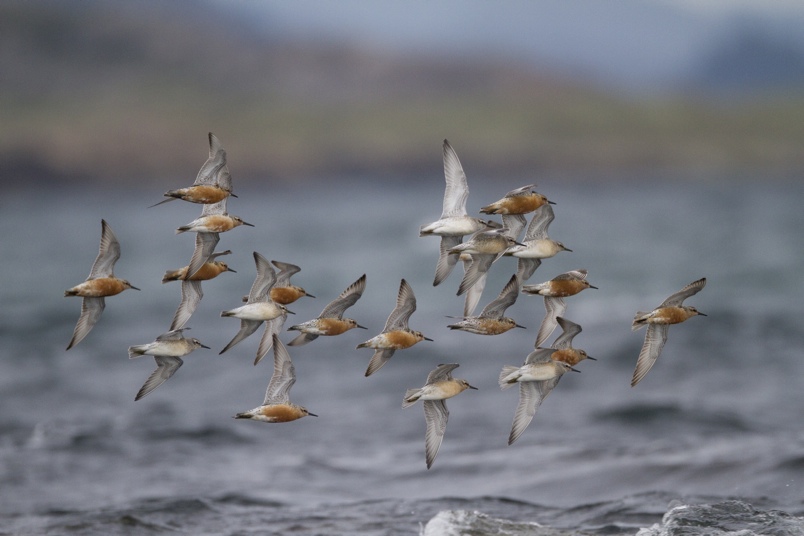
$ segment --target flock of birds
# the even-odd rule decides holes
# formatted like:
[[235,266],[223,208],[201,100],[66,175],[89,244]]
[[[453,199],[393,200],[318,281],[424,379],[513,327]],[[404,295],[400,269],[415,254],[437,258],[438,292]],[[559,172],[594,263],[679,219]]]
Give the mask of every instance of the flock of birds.
[[[548,236],[548,228],[554,217],[552,202],[529,185],[516,189],[481,209],[481,213],[501,216],[502,223],[470,216],[465,209],[468,196],[467,180],[455,150],[444,140],[443,154],[446,185],[441,218],[420,228],[419,236],[440,236],[440,247],[433,285],[442,284],[461,260],[464,271],[457,293],[465,296],[463,315],[448,328],[483,335],[498,335],[520,326],[504,314],[521,293],[543,296],[546,311],[532,350],[521,366],[504,365],[498,379],[501,390],[519,384],[520,395],[508,441],[511,445],[525,431],[539,407],[564,374],[586,359],[595,359],[571,343],[582,327],[566,318],[566,298],[595,287],[588,282],[586,269],[573,270],[538,284],[525,284],[544,260],[569,249]],[[203,205],[201,216],[175,232],[196,232],[195,248],[187,267],[166,272],[161,282],[181,281],[181,300],[168,331],[149,343],[128,347],[129,358],[152,355],[158,365],[139,390],[134,400],[140,400],[170,378],[183,363],[182,357],[199,348],[208,348],[197,339],[185,337],[186,325],[204,295],[200,284],[232,269],[218,258],[232,251],[214,252],[221,233],[249,223],[227,212],[227,199],[234,196],[225,151],[215,134],[209,133],[209,155],[192,186],[165,192],[167,198],[154,206],[178,199]],[[289,400],[289,391],[297,379],[289,352],[278,336],[289,312],[285,306],[309,294],[289,281],[301,268],[285,262],[270,261],[255,251],[256,277],[243,305],[222,312],[220,316],[240,319],[240,329],[220,353],[225,352],[254,333],[264,322],[265,328],[256,352],[255,365],[273,348],[274,368],[262,405],[234,416],[269,423],[286,422],[314,414]],[[107,222],[103,219],[99,252],[86,281],[65,291],[65,296],[83,297],[81,313],[67,351],[84,339],[97,322],[105,306],[104,298],[136,287],[114,275],[114,266],[120,255],[120,245]],[[427,468],[431,468],[444,436],[449,414],[445,400],[473,387],[465,380],[451,377],[458,364],[439,364],[428,376],[423,387],[405,391],[402,408],[422,400],[426,423],[425,448]],[[703,314],[682,302],[702,289],[707,281],[701,278],[673,294],[652,311],[636,313],[631,329],[648,326],[645,338],[630,385],[635,386],[654,365],[666,341],[669,326]],[[373,375],[388,362],[396,351],[406,349],[429,338],[407,326],[416,306],[416,299],[410,284],[402,278],[394,308],[381,333],[356,346],[374,350],[364,376]],[[287,346],[300,346],[323,336],[336,336],[354,328],[367,329],[343,314],[362,296],[366,285],[365,273],[328,304],[317,318],[291,326],[289,330],[300,332]],[[491,266],[504,255],[518,258],[517,269],[497,297],[474,316]],[[559,325],[563,331],[548,348],[542,346]],[[525,215],[533,213],[528,225]],[[518,238],[527,225],[523,240]]]

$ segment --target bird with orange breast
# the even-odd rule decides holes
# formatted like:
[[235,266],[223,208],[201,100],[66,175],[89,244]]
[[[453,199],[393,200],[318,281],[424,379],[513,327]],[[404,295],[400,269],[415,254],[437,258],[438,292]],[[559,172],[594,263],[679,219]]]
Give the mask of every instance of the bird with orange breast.
[[706,279],[702,278],[689,284],[663,301],[658,307],[649,312],[637,312],[632,324],[632,330],[636,330],[643,326],[647,326],[647,330],[642,348],[640,352],[631,382],[632,387],[639,383],[654,365],[658,358],[667,339],[669,325],[683,322],[696,315],[707,316],[692,306],[683,306],[683,301],[687,298],[698,293],[706,285]]
[[232,192],[232,182],[230,173],[228,169],[226,153],[220,141],[211,131],[208,135],[209,139],[209,156],[199,171],[192,186],[168,191],[163,195],[169,198],[151,206],[160,205],[178,199],[194,203],[205,204],[212,204],[220,202],[230,196],[237,197]]
[[535,346],[539,347],[550,335],[558,325],[556,318],[564,315],[566,308],[565,297],[572,296],[587,288],[598,289],[586,280],[588,271],[585,269],[569,271],[543,283],[532,285],[524,285],[521,290],[526,294],[543,296],[545,305],[546,313],[538,331]]
[[356,349],[365,348],[374,348],[375,352],[372,357],[365,373],[366,378],[374,373],[387,363],[396,350],[406,349],[423,340],[432,341],[432,339],[425,337],[421,332],[412,330],[408,326],[409,318],[416,309],[416,299],[412,289],[405,279],[402,279],[398,293],[396,306],[389,316],[382,332],[378,335],[358,345]]
[[289,391],[296,381],[295,368],[287,350],[275,333],[273,337],[274,361],[274,369],[266,391],[264,401],[260,406],[245,412],[237,413],[233,418],[242,419],[249,419],[261,422],[272,423],[290,422],[306,416],[317,416],[303,407],[290,402]]
[[[181,301],[174,315],[170,330],[182,329],[194,312],[203,297],[201,282],[210,280],[225,272],[237,273],[224,262],[216,260],[220,256],[232,254],[230,250],[218,253],[213,253],[195,274],[187,279],[188,266],[175,270],[168,270],[162,278],[162,284],[172,281],[181,281]],[[199,232],[196,241],[196,249],[203,246],[203,238]]]
[[530,184],[516,189],[509,192],[501,199],[481,208],[479,212],[487,214],[498,214],[503,215],[526,214],[531,212],[546,204],[555,204],[548,200],[546,196],[535,191],[535,184]]
[[66,349],[70,349],[84,339],[99,319],[105,307],[105,297],[114,296],[128,289],[141,290],[131,285],[128,281],[114,276],[114,266],[120,256],[120,244],[106,221],[102,219],[102,233],[100,241],[99,252],[94,262],[89,275],[85,281],[65,291],[65,297],[72,296],[83,297],[81,314],[75,327],[72,339]]
[[288,346],[300,346],[312,341],[321,336],[336,336],[355,328],[367,329],[355,320],[343,317],[345,310],[354,305],[364,292],[366,284],[366,276],[364,273],[360,278],[350,285],[334,300],[328,304],[317,318],[291,326],[287,331],[300,331],[301,333],[290,342]]

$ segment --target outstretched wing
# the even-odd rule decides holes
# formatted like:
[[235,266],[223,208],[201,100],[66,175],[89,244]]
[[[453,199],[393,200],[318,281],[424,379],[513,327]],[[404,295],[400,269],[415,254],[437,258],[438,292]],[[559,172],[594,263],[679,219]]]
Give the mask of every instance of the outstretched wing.
[[263,405],[289,403],[289,392],[296,380],[295,369],[290,356],[287,350],[275,333],[272,337],[272,344],[274,351],[274,369],[269,384],[267,388]]
[[700,291],[706,285],[706,278],[702,278],[689,284],[679,291],[667,298],[659,307],[676,306],[680,306],[684,300]]
[[400,285],[395,308],[388,317],[383,332],[393,331],[400,329],[407,329],[409,318],[416,309],[416,299],[412,289],[405,279],[402,279]]
[[102,277],[113,277],[113,272],[114,266],[120,256],[120,245],[109,225],[105,220],[102,220],[102,233],[99,248],[99,252],[92,266],[88,279],[94,279]]
[[556,318],[557,323],[561,326],[563,331],[561,335],[558,336],[552,345],[552,348],[557,349],[563,349],[570,348],[573,338],[582,331],[581,326],[558,315]]
[[493,318],[498,319],[502,317],[508,307],[514,304],[518,296],[519,290],[519,285],[517,275],[512,275],[511,279],[507,283],[500,293],[497,298],[490,302],[482,311],[480,315],[482,317]]
[[341,318],[345,310],[353,305],[361,297],[366,285],[366,275],[364,274],[348,287],[334,300],[327,305],[319,316],[319,318],[330,318],[332,317]]
[[435,459],[442,442],[448,419],[449,413],[444,400],[424,400],[423,405],[426,423],[425,446],[427,468],[430,468]]
[[547,229],[555,217],[552,207],[548,204],[544,204],[535,211],[525,236],[525,241],[527,241],[547,238]]
[[647,329],[644,342],[637,361],[636,367],[633,374],[631,384],[632,387],[639,383],[654,365],[658,358],[667,339],[668,325],[660,324],[650,324]]
[[457,155],[447,140],[445,139],[443,143],[443,156],[444,170],[446,185],[441,218],[460,216],[466,215],[466,204],[469,193],[467,179]]
[[267,259],[256,251],[253,254],[255,261],[257,274],[248,296],[248,303],[251,303],[267,299],[267,293],[274,285],[276,281],[276,274],[273,268]]
[[426,385],[440,381],[447,380],[451,379],[451,372],[459,366],[459,364],[453,363],[451,364],[440,364],[433,370],[429,373],[426,381]]

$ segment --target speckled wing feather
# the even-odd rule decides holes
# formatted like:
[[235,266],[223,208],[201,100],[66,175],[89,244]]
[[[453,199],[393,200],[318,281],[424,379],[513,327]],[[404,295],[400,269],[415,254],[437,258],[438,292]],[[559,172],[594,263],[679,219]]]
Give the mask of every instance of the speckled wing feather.
[[439,254],[433,286],[437,286],[447,278],[454,268],[458,261],[459,255],[453,255],[449,254],[449,250],[458,245],[462,242],[462,237],[458,236],[442,236],[440,242]]
[[109,225],[105,220],[102,220],[102,233],[99,248],[99,252],[92,266],[88,279],[94,279],[104,277],[113,277],[114,266],[120,256],[120,245]]
[[448,420],[449,413],[446,404],[444,400],[424,400],[423,405],[426,423],[425,445],[427,469],[432,466],[442,442]]
[[386,322],[383,333],[401,329],[407,329],[410,316],[416,311],[416,299],[412,289],[405,279],[402,279],[400,285],[395,308],[393,309]]
[[667,339],[668,325],[660,324],[649,324],[646,333],[643,345],[640,352],[632,378],[631,385],[633,387],[643,379],[656,362]]
[[169,356],[155,356],[154,358],[158,368],[151,374],[135,396],[135,401],[140,399],[148,394],[158,387],[168,379],[182,366],[183,362],[181,358]]
[[334,300],[327,305],[319,316],[319,318],[333,318],[331,317],[341,318],[346,309],[354,305],[361,296],[365,289],[366,283],[366,275],[364,274],[348,287]]
[[208,185],[217,184],[216,180],[220,170],[226,166],[226,153],[219,140],[211,131],[208,135],[209,141],[209,156],[200,169],[195,180],[194,185]]
[[702,278],[689,284],[679,291],[670,296],[661,303],[659,307],[676,306],[680,306],[685,299],[699,292],[706,284],[706,278]]
[[558,315],[556,318],[557,323],[562,327],[562,334],[558,336],[551,346],[555,349],[563,349],[570,348],[573,338],[582,331],[581,326]]
[[80,342],[91,330],[97,322],[103,312],[105,305],[105,301],[103,297],[84,297],[82,300],[81,314],[75,326],[73,336],[67,348],[67,351]]
[[174,315],[170,328],[172,330],[178,329],[184,327],[187,322],[195,311],[203,296],[201,281],[188,281],[186,280],[181,282],[181,301]]
[[269,384],[267,388],[263,405],[289,403],[289,392],[296,380],[295,369],[288,351],[277,336],[273,335],[272,345],[274,350],[274,369]]
[[188,268],[184,279],[188,280],[200,270],[203,265],[208,261],[219,241],[219,233],[211,232],[196,232],[195,249],[188,265]]
[[525,236],[525,241],[528,241],[548,238],[547,229],[555,217],[552,207],[548,204],[544,204],[535,211]]
[[253,303],[259,301],[264,301],[268,300],[268,291],[274,286],[276,279],[276,274],[273,268],[267,259],[256,251],[253,254],[255,261],[257,274],[248,296],[248,303]]
[[283,326],[287,317],[285,313],[273,319],[265,322],[265,330],[259,344],[255,360],[254,365],[258,364],[273,346],[273,342]]
[[537,348],[548,339],[557,326],[557,322],[556,317],[563,316],[566,310],[566,304],[563,298],[559,297],[545,297],[544,300],[546,312],[537,334],[535,345]]
[[519,286],[517,276],[514,274],[504,287],[496,299],[490,302],[481,312],[480,317],[499,319],[502,318],[506,310],[515,303],[519,292]]
[[451,372],[459,366],[459,364],[452,363],[450,364],[440,364],[433,370],[429,373],[426,380],[426,384],[431,384],[439,381],[448,380],[452,379]]

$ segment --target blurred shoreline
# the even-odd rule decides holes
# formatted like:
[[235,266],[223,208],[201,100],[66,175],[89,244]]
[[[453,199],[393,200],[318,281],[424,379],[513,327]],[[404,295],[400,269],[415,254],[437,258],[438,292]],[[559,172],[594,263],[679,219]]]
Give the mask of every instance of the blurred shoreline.
[[134,6],[111,6],[93,0],[77,6],[44,0],[33,2],[10,2],[1,7],[0,72],[9,73],[0,85],[0,185],[53,182],[103,184],[136,180],[149,184],[192,181],[206,154],[206,132],[215,131],[228,151],[232,173],[248,182],[249,178],[274,183],[311,181],[318,176],[430,176],[441,167],[440,142],[446,137],[455,145],[469,174],[501,177],[553,174],[607,178],[659,169],[694,177],[736,175],[750,169],[790,176],[804,170],[804,91],[797,85],[726,95],[701,90],[642,95],[596,86],[581,77],[502,57],[440,54],[404,54],[355,42],[299,41],[259,33],[234,15],[201,3],[185,0],[165,6],[157,2],[139,2]]

